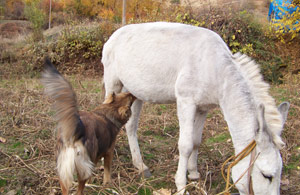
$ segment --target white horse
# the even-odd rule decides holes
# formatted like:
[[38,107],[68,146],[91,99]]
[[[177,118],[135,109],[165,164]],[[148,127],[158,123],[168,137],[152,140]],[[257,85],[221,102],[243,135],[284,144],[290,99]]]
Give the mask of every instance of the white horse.
[[[219,35],[207,29],[182,24],[158,22],[154,23],[134,24],[125,26],[114,32],[103,48],[104,82],[106,94],[127,90],[139,99],[132,105],[132,116],[126,126],[127,133],[134,166],[147,175],[151,173],[142,160],[136,134],[139,116],[143,101],[155,103],[177,103],[177,110],[180,128],[178,147],[180,156],[175,181],[179,194],[183,194],[187,182],[186,173],[188,169],[190,179],[199,179],[199,173],[197,169],[198,147],[201,141],[202,131],[208,110],[219,105],[228,124],[236,154],[241,151],[253,140],[257,142],[256,151],[257,158],[253,165],[251,176],[252,180],[248,179],[245,174],[236,185],[241,194],[249,194],[249,185],[251,180],[254,194],[269,195],[276,195],[280,193],[280,181],[282,165],[282,161],[279,150],[285,145],[280,136],[289,108],[289,103],[285,102],[277,108],[273,99],[268,93],[269,86],[263,80],[258,67],[248,56],[238,54],[233,55]],[[249,166],[250,154],[231,169],[234,183]]]

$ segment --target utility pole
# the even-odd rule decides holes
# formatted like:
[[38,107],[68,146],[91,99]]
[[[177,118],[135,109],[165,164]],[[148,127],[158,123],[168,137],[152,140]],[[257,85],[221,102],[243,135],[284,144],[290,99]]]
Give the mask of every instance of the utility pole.
[[122,8],[123,12],[122,19],[122,24],[123,26],[126,25],[126,0],[123,0],[123,10]]
[[49,6],[49,30],[51,27],[51,8],[52,4],[51,6],[52,0],[48,0],[50,1]]

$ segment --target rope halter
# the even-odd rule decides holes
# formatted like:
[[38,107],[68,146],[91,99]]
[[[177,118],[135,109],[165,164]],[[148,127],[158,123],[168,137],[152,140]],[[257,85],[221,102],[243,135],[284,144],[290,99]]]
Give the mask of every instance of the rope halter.
[[[224,191],[216,195],[220,195],[222,194],[226,195],[230,195],[230,189],[234,187],[247,172],[248,172],[248,176],[249,190],[249,195],[254,195],[253,188],[252,189],[251,174],[253,165],[259,154],[255,157],[256,149],[255,151],[256,143],[254,139],[250,144],[245,147],[240,153],[235,156],[234,155],[230,157],[224,162],[222,166],[221,171],[223,177],[226,182],[226,187]],[[249,166],[245,172],[241,175],[237,181],[233,184],[230,183],[230,173],[233,166],[234,166],[247,156],[250,154],[251,152],[251,157]],[[227,170],[227,174],[225,178],[225,168],[226,164],[230,161],[232,161],[229,165]]]

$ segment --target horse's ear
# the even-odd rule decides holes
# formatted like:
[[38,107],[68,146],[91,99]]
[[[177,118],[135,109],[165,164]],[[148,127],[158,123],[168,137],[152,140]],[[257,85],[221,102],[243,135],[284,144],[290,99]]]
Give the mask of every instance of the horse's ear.
[[262,104],[260,104],[258,108],[258,117],[259,129],[257,133],[261,133],[266,130],[267,126],[267,124],[265,118],[265,106]]
[[280,112],[282,119],[282,126],[283,126],[287,118],[288,112],[290,106],[289,102],[284,102],[280,104],[278,108],[279,113]]
[[272,137],[269,132],[267,128],[268,128],[267,125],[265,118],[265,106],[262,104],[261,103],[258,107],[257,111],[258,129],[256,133],[255,140],[258,146],[262,147],[263,148],[268,147],[271,142]]
[[[290,105],[288,102],[284,102],[279,105],[278,110],[280,112],[282,119],[282,130],[281,130],[282,132],[283,128],[285,122],[287,118],[288,112]],[[282,140],[280,136],[281,132],[280,132],[279,131],[279,135],[274,135],[273,137],[273,141],[278,148],[281,149],[285,147],[285,143]]]
[[280,136],[281,135],[278,135],[269,131],[268,128],[265,118],[265,108],[263,104],[260,104],[258,108],[258,117],[259,129],[256,135],[256,137],[255,139],[258,145],[262,147],[266,147],[270,146],[268,144],[273,142],[276,146],[277,148],[282,149],[285,145]]
[[114,92],[110,94],[109,94],[103,103],[104,104],[109,104],[114,102],[115,97],[115,93]]

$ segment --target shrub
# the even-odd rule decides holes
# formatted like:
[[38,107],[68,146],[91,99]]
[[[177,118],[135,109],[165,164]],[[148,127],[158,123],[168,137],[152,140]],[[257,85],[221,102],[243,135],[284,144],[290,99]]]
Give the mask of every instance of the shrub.
[[26,51],[29,57],[26,60],[28,63],[31,70],[38,71],[42,70],[44,57],[49,55],[52,61],[59,66],[60,70],[64,72],[73,73],[78,73],[84,70],[91,70],[94,72],[98,73],[102,71],[101,61],[102,49],[104,44],[115,29],[115,27],[108,23],[95,24],[85,25],[83,23],[78,25],[69,25],[66,27],[58,34],[46,37],[47,43],[40,42],[32,44]]
[[34,0],[36,1],[33,1],[26,3],[25,10],[25,15],[28,20],[32,23],[33,33],[33,37],[32,37],[34,41],[38,41],[42,39],[43,39],[43,35],[42,28],[45,23],[45,15],[43,11],[39,8],[39,0]]
[[[276,36],[283,42],[292,40],[298,36],[299,38],[300,26],[300,1],[298,0],[295,0],[291,1],[283,1],[282,5],[280,5],[279,4],[281,13],[281,19],[273,19],[273,25],[275,29]],[[287,10],[290,9],[293,11],[291,13]],[[287,9],[286,9],[280,8],[284,7],[289,8]],[[279,6],[277,5],[275,4],[275,6]]]

